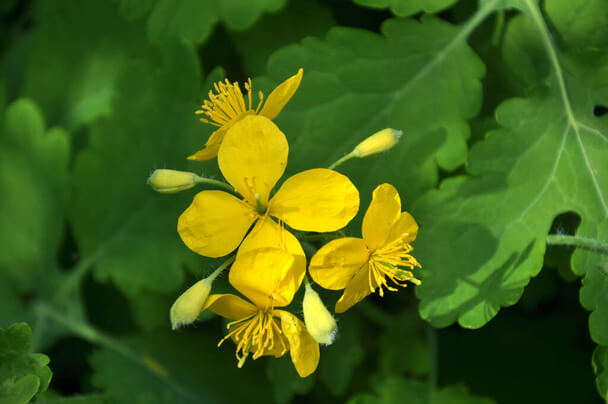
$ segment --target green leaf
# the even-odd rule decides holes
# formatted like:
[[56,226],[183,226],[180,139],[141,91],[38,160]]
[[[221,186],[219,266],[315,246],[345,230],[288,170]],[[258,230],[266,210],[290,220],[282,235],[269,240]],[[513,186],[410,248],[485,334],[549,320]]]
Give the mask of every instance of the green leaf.
[[593,362],[592,362],[595,374],[596,374],[596,385],[599,393],[602,398],[608,400],[608,348],[604,347],[598,347],[595,351],[593,357]]
[[406,379],[393,376],[389,376],[375,379],[373,383],[375,394],[362,394],[351,398],[348,402],[350,404],[394,404],[406,402],[409,404],[491,404],[495,402],[491,399],[473,396],[469,393],[467,388],[462,385],[458,385],[446,387],[440,390],[430,390],[427,384],[416,380]]
[[[442,183],[440,190],[432,192],[413,207],[421,226],[420,238],[416,241],[417,255],[423,266],[423,283],[417,290],[421,301],[420,314],[437,326],[445,326],[457,320],[463,327],[480,328],[495,315],[501,307],[514,304],[520,297],[524,287],[541,269],[545,247],[545,238],[555,216],[565,212],[576,212],[582,220],[576,235],[605,238],[608,197],[605,193],[608,188],[608,161],[604,157],[608,147],[608,121],[593,115],[594,104],[606,102],[606,55],[593,59],[558,55],[538,9],[528,0],[529,11],[548,53],[554,75],[548,87],[527,98],[518,98],[505,101],[496,112],[496,119],[503,128],[489,133],[485,140],[475,145],[470,154],[468,169],[469,177],[451,178]],[[577,252],[573,260],[573,270],[580,275],[587,274],[580,298],[585,307],[603,313],[604,296],[599,293],[608,280],[600,275],[596,266],[600,259],[597,254]],[[608,333],[605,326],[595,326],[592,313],[591,330],[594,340],[602,344],[608,343]]]
[[32,334],[30,327],[25,323],[15,323],[5,330],[0,327],[0,402],[8,404],[26,404],[39,392],[44,392],[48,387],[52,374],[48,366],[49,359],[46,355],[30,353]]
[[23,68],[22,94],[35,100],[40,106],[49,122],[61,125],[71,130],[78,129],[100,117],[110,116],[112,98],[115,94],[117,80],[129,59],[138,57],[146,47],[146,34],[140,25],[128,23],[119,18],[117,7],[112,1],[98,0],[75,2],[68,0],[36,2],[33,16],[37,22],[18,45],[21,49]]
[[281,358],[275,359],[270,359],[267,364],[267,377],[272,386],[273,394],[275,401],[280,404],[284,404],[289,403],[296,394],[300,395],[308,393],[313,387],[316,379],[316,374],[314,373],[310,376],[302,379],[297,373],[289,355],[289,353]]
[[[247,1],[231,0],[159,0],[154,6],[148,20],[148,31],[150,38],[154,41],[163,41],[168,38],[179,38],[194,44],[201,44],[209,37],[215,25],[219,22],[225,23],[229,29],[238,30],[246,29],[255,23],[264,12],[276,12],[284,6],[287,0],[253,0]],[[130,7],[131,0],[122,0],[123,7]],[[137,9],[134,13],[132,10],[129,14],[141,14],[141,9]]]
[[392,13],[400,17],[409,16],[421,12],[430,13],[436,13],[451,6],[457,2],[457,0],[354,0],[357,4],[373,8],[390,8]]
[[276,52],[269,61],[269,72],[277,83],[303,67],[304,75],[301,87],[276,121],[288,137],[291,147],[289,171],[312,167],[325,167],[348,152],[366,137],[388,126],[404,131],[399,145],[386,154],[361,160],[352,160],[341,167],[356,183],[364,200],[370,198],[372,189],[381,182],[390,182],[408,191],[405,200],[409,201],[436,184],[438,166],[451,169],[463,163],[466,157],[466,140],[469,135],[467,120],[478,113],[481,103],[481,79],[485,66],[465,42],[467,36],[489,9],[483,9],[467,24],[457,27],[428,15],[420,21],[409,19],[391,19],[382,24],[382,35],[350,28],[333,28],[324,40],[306,38],[299,44],[286,47]]
[[63,215],[68,183],[68,166],[70,151],[67,134],[59,128],[47,130],[41,112],[31,100],[21,99],[8,106],[0,130],[0,187],[2,194],[0,202],[0,265],[7,282],[19,291],[30,291],[37,287],[43,288],[39,283],[41,276],[49,274],[56,266],[56,252],[61,240],[64,223]]
[[[200,148],[210,130],[198,121],[194,114],[199,98],[200,70],[192,48],[175,43],[137,63],[131,64],[120,80],[113,108],[113,118],[98,122],[92,127],[88,147],[77,156],[74,169],[74,195],[71,213],[75,236],[83,256],[93,258],[95,262],[95,277],[100,281],[112,280],[127,295],[133,296],[141,289],[163,293],[173,292],[182,282],[184,265],[199,272],[204,259],[190,252],[182,243],[175,229],[178,216],[187,207],[196,189],[176,195],[162,195],[154,193],[146,184],[146,179],[154,168],[190,169],[199,173],[201,165],[187,162],[185,157]],[[210,174],[218,170],[208,163]]]
[[[218,338],[198,333],[189,335],[184,333],[149,333],[145,336],[132,338],[119,345],[114,344],[114,349],[106,348],[94,353],[90,361],[94,371],[92,381],[94,385],[105,390],[112,403],[202,403],[240,403],[250,401],[253,394],[258,402],[270,402],[270,388],[263,379],[262,365],[251,360],[243,368],[238,370],[230,340],[218,350],[217,346]],[[259,361],[274,360],[274,358],[264,358]]]
[[578,52],[589,50],[599,50],[608,48],[608,8],[604,0],[547,0],[544,4],[545,10],[548,17],[553,26],[558,32],[560,40],[567,46],[574,49]]
[[533,20],[528,16],[524,14],[518,14],[509,20],[504,36],[503,44],[501,49],[505,70],[509,72],[513,82],[518,85],[522,92],[529,91],[534,88],[543,85],[544,79],[550,72],[551,68],[541,39],[538,34],[537,28]]

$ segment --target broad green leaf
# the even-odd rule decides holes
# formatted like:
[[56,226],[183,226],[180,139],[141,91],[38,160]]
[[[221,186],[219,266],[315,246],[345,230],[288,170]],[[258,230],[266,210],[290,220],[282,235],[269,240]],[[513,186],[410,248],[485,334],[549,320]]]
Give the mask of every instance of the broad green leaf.
[[503,39],[501,50],[504,66],[513,78],[513,82],[524,92],[543,85],[545,77],[549,74],[551,68],[543,44],[533,20],[528,16],[524,14],[518,14],[509,20]]
[[35,100],[40,106],[49,122],[62,125],[71,130],[78,129],[99,117],[110,116],[112,98],[115,94],[117,80],[129,59],[137,57],[146,47],[146,36],[141,26],[125,22],[119,16],[117,6],[114,2],[105,0],[92,0],[84,2],[76,2],[68,0],[36,2],[34,10],[35,26],[15,45],[21,47],[23,70],[22,94]]
[[[188,205],[196,190],[170,195],[155,194],[146,184],[146,179],[154,168],[190,169],[200,174],[200,164],[187,163],[186,156],[200,148],[210,130],[199,122],[193,112],[199,102],[200,80],[199,66],[191,49],[176,43],[147,59],[131,64],[120,80],[113,106],[113,118],[100,121],[92,127],[88,147],[77,156],[74,169],[74,197],[72,202],[71,219],[82,256],[95,258],[95,277],[101,281],[110,279],[127,295],[134,296],[141,288],[163,293],[171,292],[181,284],[184,264],[198,272],[203,259],[186,249],[176,231],[177,217]],[[209,163],[210,174],[218,171]]]
[[8,404],[26,404],[39,392],[45,391],[49,384],[52,374],[48,366],[49,359],[46,355],[30,353],[32,334],[30,327],[25,323],[17,323],[12,325],[5,330],[0,327],[0,402]]
[[362,394],[352,398],[347,402],[350,404],[395,404],[407,402],[409,404],[491,404],[495,402],[487,398],[477,397],[470,394],[465,386],[461,385],[449,386],[439,390],[431,390],[427,384],[420,381],[401,378],[394,376],[388,376],[381,378],[374,379],[373,383],[375,394]]
[[300,395],[308,393],[314,386],[316,379],[316,372],[308,377],[302,379],[297,373],[289,355],[286,355],[278,359],[270,359],[267,364],[267,377],[272,386],[273,394],[276,403],[281,404],[289,403],[295,395]]
[[92,382],[96,386],[104,390],[113,403],[166,403],[170,404],[187,403],[239,403],[251,401],[252,397],[258,402],[270,402],[270,387],[264,381],[261,361],[277,359],[264,357],[256,362],[248,360],[243,369],[238,369],[231,341],[227,341],[219,350],[217,346],[218,338],[199,333],[189,335],[181,332],[174,333],[149,333],[144,336],[135,337],[114,346],[121,348],[115,349],[105,348],[94,353],[90,361],[94,371]]
[[[284,6],[287,0],[251,0],[247,1],[237,0],[158,0],[153,7],[148,20],[148,32],[151,39],[155,41],[163,41],[169,38],[180,38],[194,44],[201,44],[206,40],[217,23],[222,22],[226,24],[229,29],[238,30],[246,29],[259,19],[264,12],[276,12]],[[144,14],[144,7],[134,8],[131,0],[122,0],[122,6],[129,16]]]
[[[366,137],[385,127],[392,127],[404,132],[399,145],[386,154],[349,162],[341,167],[355,182],[364,198],[370,199],[372,189],[379,183],[390,182],[406,192],[403,200],[410,201],[437,182],[437,164],[450,170],[463,163],[466,157],[466,140],[470,134],[467,120],[478,113],[481,102],[481,78],[484,72],[484,64],[465,43],[467,35],[479,22],[477,17],[461,27],[456,27],[429,15],[420,21],[409,19],[391,19],[382,24],[382,35],[350,28],[333,28],[324,39],[306,38],[299,44],[286,47],[276,52],[269,61],[269,72],[277,83],[303,67],[304,75],[300,89],[276,121],[289,138],[291,150],[288,170],[294,171],[306,168],[327,166],[348,152]],[[480,15],[489,11],[485,8]]]
[[[514,304],[520,297],[524,287],[541,269],[545,247],[545,238],[554,218],[563,212],[575,212],[583,219],[576,235],[601,238],[607,217],[608,161],[604,157],[608,149],[607,120],[593,116],[594,105],[606,101],[606,56],[593,59],[558,55],[538,9],[529,1],[529,11],[550,57],[554,75],[548,86],[529,98],[518,98],[505,101],[496,112],[496,119],[503,128],[489,133],[485,140],[475,145],[470,154],[468,169],[470,176],[449,179],[442,183],[440,190],[432,192],[413,207],[421,224],[420,238],[416,241],[418,256],[423,265],[423,284],[416,290],[422,300],[420,310],[422,316],[437,326],[445,326],[457,320],[463,327],[480,328],[495,315],[501,307]],[[598,275],[597,264],[601,257],[588,253],[577,253],[573,261],[573,271],[587,277],[581,295],[584,307],[602,312],[603,296],[597,293],[608,280]],[[591,331],[595,341],[606,345],[608,336],[604,327],[594,327],[592,314]]]
[[569,47],[573,49],[577,52],[588,50],[596,50],[608,48],[608,9],[605,0],[547,0],[543,5],[549,20],[557,31],[560,39]]
[[63,130],[56,128],[47,130],[41,112],[31,100],[20,99],[9,106],[4,114],[0,130],[0,234],[0,267],[7,282],[19,291],[30,291],[38,286],[42,287],[39,281],[56,268],[56,251],[61,240],[64,224],[64,206],[67,195],[68,175],[68,164],[70,156],[70,147],[67,135]]
[[396,15],[400,17],[409,16],[420,12],[431,13],[436,13],[453,5],[458,0],[353,0],[358,4],[373,8],[389,8]]

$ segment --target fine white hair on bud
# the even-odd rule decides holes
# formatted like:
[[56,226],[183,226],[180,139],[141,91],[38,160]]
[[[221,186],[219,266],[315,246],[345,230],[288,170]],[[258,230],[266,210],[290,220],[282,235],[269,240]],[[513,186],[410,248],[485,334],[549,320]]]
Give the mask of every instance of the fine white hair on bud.
[[372,155],[384,152],[390,149],[396,145],[402,135],[402,131],[390,128],[386,128],[370,136],[357,145],[353,152],[355,157],[363,158]]
[[194,173],[168,169],[156,169],[150,176],[146,182],[157,192],[167,194],[175,193],[192,188],[197,184],[197,179],[200,177]]
[[317,343],[322,344],[329,345],[333,343],[337,330],[337,325],[335,320],[322,301],[317,292],[313,290],[308,281],[306,281],[305,288],[305,293],[303,301],[303,309],[305,324],[309,333]]
[[191,324],[196,320],[211,291],[212,279],[207,278],[197,282],[187,290],[175,301],[170,310],[170,318],[172,329],[174,330],[185,325]]

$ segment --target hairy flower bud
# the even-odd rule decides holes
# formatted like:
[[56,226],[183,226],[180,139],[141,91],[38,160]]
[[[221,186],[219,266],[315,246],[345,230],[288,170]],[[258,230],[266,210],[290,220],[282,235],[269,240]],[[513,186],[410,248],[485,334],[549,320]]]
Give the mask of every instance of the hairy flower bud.
[[357,145],[353,152],[354,156],[361,158],[380,153],[389,150],[397,144],[403,132],[401,131],[390,128],[386,128],[370,136]]
[[174,330],[184,325],[192,324],[197,318],[211,291],[212,279],[207,278],[197,282],[187,290],[175,301],[170,310],[170,319],[173,331]]
[[175,193],[192,188],[196,185],[199,176],[193,173],[167,169],[156,169],[148,179],[147,183],[157,192],[166,194]]
[[337,329],[337,325],[335,320],[326,307],[317,293],[313,290],[308,281],[306,281],[305,288],[305,295],[303,301],[303,310],[306,328],[315,341],[321,344],[329,345],[333,343]]

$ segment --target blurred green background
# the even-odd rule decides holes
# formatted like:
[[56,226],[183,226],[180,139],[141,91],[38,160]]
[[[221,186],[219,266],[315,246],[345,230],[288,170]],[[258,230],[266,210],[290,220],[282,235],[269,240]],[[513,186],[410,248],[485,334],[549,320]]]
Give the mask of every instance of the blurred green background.
[[[607,215],[592,202],[592,193],[577,165],[573,143],[566,143],[565,168],[550,172],[574,196],[561,198],[537,184],[550,170],[554,133],[586,127],[605,137],[608,98],[608,6],[605,1],[444,0],[2,0],[0,8],[0,329],[0,403],[83,403],[473,403],[596,403],[606,394],[606,319],[608,282],[597,268],[603,257],[558,246],[544,247],[546,233],[577,234],[607,239]],[[224,320],[205,312],[194,326],[171,332],[168,311],[175,297],[222,262],[194,255],[181,242],[176,231],[177,219],[197,191],[157,195],[145,183],[154,168],[189,170],[221,180],[215,161],[198,163],[184,159],[202,146],[213,128],[199,122],[194,114],[213,82],[226,78],[241,82],[249,78],[266,93],[301,67],[305,70],[301,88],[276,121],[291,142],[287,174],[332,163],[367,136],[387,126],[405,131],[396,150],[341,166],[361,191],[361,212],[345,231],[356,237],[373,188],[384,181],[397,185],[404,205],[421,225],[414,253],[421,263],[422,288],[407,288],[383,297],[371,296],[338,319],[339,333],[334,345],[322,348],[318,372],[300,380],[288,358],[250,360],[239,370],[230,343],[215,347],[225,332]],[[592,163],[606,156],[606,144],[588,142]],[[601,190],[608,189],[606,161],[595,167]],[[44,360],[28,352],[41,352],[49,356],[52,375],[49,387]],[[26,321],[33,334],[19,327],[19,338],[9,332],[10,324]],[[323,300],[332,308],[340,293],[323,291]],[[231,290],[225,276],[214,283],[214,291]],[[301,317],[301,291],[290,308]],[[569,96],[575,116],[559,108]],[[557,54],[564,71],[557,70],[551,49]],[[536,154],[536,138],[548,152]],[[588,291],[578,295],[583,274]],[[560,79],[566,82],[569,95],[560,90]]]

